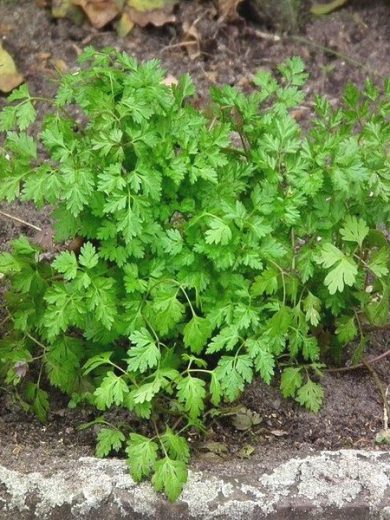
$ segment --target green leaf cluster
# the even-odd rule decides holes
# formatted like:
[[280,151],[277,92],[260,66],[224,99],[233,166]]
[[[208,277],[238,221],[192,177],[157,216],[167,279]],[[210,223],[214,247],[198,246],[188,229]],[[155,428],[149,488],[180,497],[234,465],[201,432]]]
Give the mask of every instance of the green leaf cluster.
[[[209,109],[200,112],[192,101],[195,90],[190,78],[184,75],[175,86],[165,86],[163,71],[156,60],[141,64],[122,52],[85,50],[79,73],[63,75],[52,110],[46,115],[37,134],[30,129],[37,101],[24,87],[15,92],[0,117],[0,128],[5,134],[0,156],[0,199],[31,201],[37,206],[52,205],[56,241],[61,245],[78,236],[84,242],[79,252],[63,248],[52,262],[25,238],[13,241],[11,251],[0,255],[0,271],[10,283],[5,299],[13,328],[0,342],[0,375],[9,384],[21,386],[25,404],[44,420],[48,412],[48,397],[41,384],[44,379],[70,396],[72,406],[85,401],[103,412],[120,407],[154,428],[148,438],[143,430],[127,433],[112,425],[99,431],[97,454],[102,457],[125,446],[133,479],[151,478],[155,487],[173,500],[179,495],[187,477],[188,445],[181,433],[190,428],[203,429],[206,409],[238,398],[246,385],[259,376],[269,385],[281,367],[281,392],[316,413],[324,400],[320,382],[325,354],[332,351],[339,360],[345,345],[358,337],[362,353],[364,327],[388,324],[390,286],[389,282],[390,150],[390,81],[381,90],[368,81],[364,90],[348,85],[340,107],[334,108],[325,98],[317,98],[311,128],[303,131],[291,113],[303,101],[306,75],[301,59],[292,58],[279,67],[278,80],[267,71],[255,75],[256,91],[247,95],[228,85],[212,89]],[[28,366],[39,365],[39,381],[30,381]]]

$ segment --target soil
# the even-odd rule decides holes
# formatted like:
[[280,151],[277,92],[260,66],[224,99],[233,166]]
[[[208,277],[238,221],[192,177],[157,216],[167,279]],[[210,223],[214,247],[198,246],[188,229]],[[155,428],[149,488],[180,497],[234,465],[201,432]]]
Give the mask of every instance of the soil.
[[[181,0],[177,14],[178,23],[159,28],[134,29],[126,39],[119,39],[112,27],[98,32],[87,25],[77,26],[66,20],[53,20],[48,11],[38,8],[31,0],[0,3],[0,31],[5,47],[15,58],[19,68],[28,81],[32,92],[37,95],[51,96],[55,88],[56,67],[66,70],[76,69],[76,57],[85,46],[92,45],[99,48],[109,46],[124,50],[140,59],[159,58],[169,74],[176,77],[185,72],[190,72],[203,98],[213,83],[225,83],[247,87],[254,72],[260,69],[273,69],[286,57],[299,54],[305,61],[311,77],[307,85],[308,102],[301,110],[310,111],[310,100],[314,92],[323,94],[336,103],[348,80],[362,85],[368,75],[378,80],[390,75],[390,7],[387,1],[356,1],[331,16],[309,21],[299,36],[275,35],[270,27],[255,24],[243,19],[231,24],[219,21],[213,3]],[[294,454],[326,449],[353,448],[377,448],[374,437],[384,424],[383,400],[375,379],[365,368],[347,372],[327,373],[322,381],[325,389],[325,405],[317,415],[306,412],[293,401],[281,399],[276,382],[271,387],[257,381],[247,389],[239,404],[257,413],[260,423],[243,433],[234,427],[231,414],[209,422],[206,441],[190,435],[197,455],[194,464],[207,468],[218,462],[235,457],[250,457],[251,461],[271,465]],[[42,425],[33,417],[21,411],[8,393],[0,387],[0,462],[22,469],[45,463],[50,458],[75,457],[94,454],[96,428],[79,430],[78,426],[94,418],[93,410],[85,408],[73,410],[66,407],[66,398],[55,394],[48,424]],[[46,235],[50,234],[50,210],[37,212],[32,206],[17,204],[11,206],[2,204],[1,209],[43,229]],[[183,22],[193,22],[200,17],[197,27],[200,36],[201,54],[192,60],[183,45]],[[4,249],[11,238],[21,233],[36,237],[36,232],[9,219],[0,220],[0,247]],[[374,335],[367,351],[368,358],[374,358],[389,349],[390,334]],[[390,384],[390,357],[373,365],[384,388]]]

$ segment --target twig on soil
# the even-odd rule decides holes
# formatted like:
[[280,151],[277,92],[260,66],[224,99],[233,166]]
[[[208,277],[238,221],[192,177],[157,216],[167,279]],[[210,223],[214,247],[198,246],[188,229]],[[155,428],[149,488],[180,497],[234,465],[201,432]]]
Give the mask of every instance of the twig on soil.
[[[388,407],[384,405],[384,420],[383,418],[384,424],[384,429],[386,432],[389,428],[389,423],[388,425],[389,418]],[[388,405],[388,399],[389,387],[388,385],[385,392],[386,402]]]
[[179,47],[183,47],[190,45],[198,45],[199,43],[198,41],[192,40],[190,41],[186,41],[180,42],[173,44],[168,45],[161,48],[160,53],[162,53],[167,50],[173,49]]
[[41,228],[22,219],[13,215],[7,213],[1,210],[0,211],[0,215],[17,222],[21,224],[31,228],[37,231],[42,232],[42,230]]
[[274,42],[278,42],[282,39],[281,38],[278,34],[270,33],[251,28],[252,27],[249,27],[245,28],[245,34],[249,36],[252,36],[260,39],[269,40]]
[[307,38],[301,36],[293,35],[288,36],[291,40],[299,42],[333,55],[338,58],[357,66],[366,71],[370,74],[383,78],[383,74],[365,65],[359,61],[349,56],[339,52],[329,47],[314,42]]
[[385,430],[387,430],[386,425],[386,420],[390,415],[390,406],[387,397],[387,388],[385,391],[384,386],[379,377],[378,374],[370,364],[365,361],[363,362],[367,369],[370,373],[372,377],[374,382],[378,389],[380,394],[383,401],[384,410],[384,414]]
[[377,362],[385,358],[390,355],[390,350],[387,350],[387,351],[378,356],[371,359],[364,360],[364,361],[358,364],[345,367],[332,368],[328,368],[323,371],[328,372],[333,372],[331,373],[340,372],[344,372],[353,370],[361,368],[366,368],[372,364]]

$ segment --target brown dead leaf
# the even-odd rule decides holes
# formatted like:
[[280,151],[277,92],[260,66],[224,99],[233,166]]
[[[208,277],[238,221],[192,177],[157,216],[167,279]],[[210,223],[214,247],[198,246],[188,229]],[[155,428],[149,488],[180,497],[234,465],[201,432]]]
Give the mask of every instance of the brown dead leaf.
[[201,36],[194,23],[192,24],[184,20],[183,25],[183,39],[182,44],[186,49],[190,59],[195,59],[200,56],[201,52],[201,45],[200,47]]
[[98,29],[102,28],[116,18],[120,12],[120,10],[115,0],[72,0],[72,3],[81,7],[87,16],[92,26]]
[[139,26],[144,27],[150,24],[157,26],[162,26],[168,23],[172,23],[176,21],[176,17],[173,13],[173,8],[177,1],[178,0],[127,0],[127,4],[126,11],[133,22]]
[[58,58],[50,60],[56,71],[61,73],[62,74],[63,74],[69,71],[69,68],[65,61],[61,59]]
[[255,449],[252,445],[248,444],[246,444],[239,450],[237,454],[239,458],[243,459],[247,459],[251,457],[255,451]]
[[244,407],[237,413],[237,414],[233,416],[232,421],[234,426],[237,430],[244,431],[248,430],[257,425],[261,423],[263,419],[258,413]]
[[146,12],[140,12],[131,7],[127,7],[126,11],[133,22],[141,27],[145,27],[150,24],[155,26],[160,27],[168,23],[175,23],[176,19],[175,15],[164,12],[165,11],[154,10]]
[[240,18],[237,10],[238,6],[243,0],[218,0],[218,11],[220,16],[220,20],[231,22],[236,20]]
[[218,71],[214,70],[212,71],[205,71],[204,74],[207,80],[211,83],[216,84],[218,81]]
[[0,33],[3,37],[9,33],[13,30],[13,26],[12,25],[0,23]]
[[116,29],[117,33],[119,37],[123,38],[129,34],[135,25],[133,21],[130,17],[128,13],[124,12],[121,17],[117,24]]
[[177,85],[178,83],[178,81],[176,77],[170,74],[169,74],[160,82],[163,84],[167,86]]
[[37,55],[37,59],[40,61],[46,61],[51,57],[51,53],[49,52],[39,52]]
[[271,430],[270,433],[276,437],[280,437],[289,435],[287,431],[275,429],[273,430]]
[[15,63],[13,59],[8,52],[3,49],[0,44],[0,90],[4,93],[8,93],[21,84],[24,80],[23,76],[19,73],[16,67]]
[[159,26],[176,21],[176,17],[173,13],[173,8],[178,0],[36,0],[44,2],[48,1],[52,8],[52,15],[56,18],[71,18],[75,23],[80,22],[82,18],[86,16],[95,28],[100,29],[118,17],[119,19],[116,29],[119,36],[124,37],[130,32],[135,24],[144,27],[149,24]]
[[67,18],[71,19],[75,23],[79,23],[83,20],[84,16],[82,9],[74,4],[72,0],[51,0],[51,10],[53,18]]
[[221,442],[211,441],[207,441],[199,445],[200,450],[213,453],[221,457],[226,456],[228,453],[228,448],[226,444]]

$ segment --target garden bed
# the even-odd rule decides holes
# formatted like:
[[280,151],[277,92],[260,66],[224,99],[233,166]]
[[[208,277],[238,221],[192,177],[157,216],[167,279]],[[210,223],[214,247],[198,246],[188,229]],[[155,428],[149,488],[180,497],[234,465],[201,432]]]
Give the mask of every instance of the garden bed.
[[[207,90],[213,84],[225,83],[249,88],[249,77],[258,69],[272,69],[289,55],[300,55],[305,61],[311,77],[307,85],[308,101],[295,116],[302,119],[310,117],[312,92],[325,93],[334,104],[348,80],[362,84],[367,76],[377,79],[390,75],[390,10],[387,2],[358,2],[330,17],[309,22],[304,33],[295,37],[283,36],[275,40],[267,27],[257,27],[243,20],[231,25],[217,21],[212,5],[184,2],[180,5],[177,24],[159,29],[134,29],[128,38],[119,39],[113,31],[107,30],[98,32],[87,26],[78,27],[65,20],[53,21],[45,10],[38,9],[33,2],[24,1],[16,5],[7,2],[0,5],[0,30],[5,40],[5,46],[14,56],[33,93],[50,97],[53,90],[54,67],[73,70],[78,53],[87,45],[117,47],[141,59],[159,58],[170,75],[177,77],[186,71],[191,74],[201,93],[200,104],[206,102]],[[222,418],[208,422],[208,436],[204,439],[188,435],[195,452],[194,469],[213,471],[216,465],[219,474],[227,460],[250,458],[250,464],[267,471],[292,457],[307,455],[322,450],[335,450],[346,448],[378,450],[374,437],[384,426],[384,410],[383,401],[375,378],[364,368],[337,373],[327,373],[322,381],[325,389],[325,405],[317,415],[311,414],[292,402],[281,398],[276,382],[270,387],[260,382],[252,383],[237,405],[257,414],[256,424],[246,430],[237,429],[233,420],[241,410],[230,410]],[[79,426],[93,419],[97,413],[87,408],[69,410],[62,395],[55,396],[48,423],[43,425],[35,418],[22,412],[6,391],[0,394],[0,459],[3,466],[27,473],[33,466],[57,464],[59,459],[94,455],[95,429],[79,430]],[[27,205],[1,206],[3,210],[43,229],[43,234],[4,218],[0,222],[1,248],[6,248],[9,240],[22,232],[34,238],[46,249],[52,248],[49,210],[39,213]],[[192,61],[184,47],[175,45],[181,41],[181,26],[184,21],[194,21],[206,8],[208,12],[197,25],[201,36],[202,55]],[[372,360],[388,349],[390,335],[375,332],[369,343],[367,358]],[[390,384],[390,358],[386,357],[373,366],[384,387]]]

